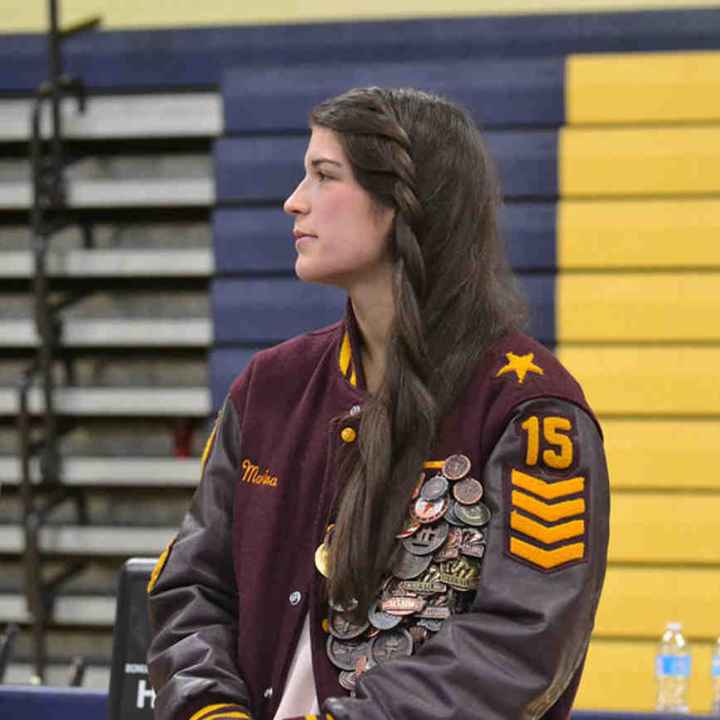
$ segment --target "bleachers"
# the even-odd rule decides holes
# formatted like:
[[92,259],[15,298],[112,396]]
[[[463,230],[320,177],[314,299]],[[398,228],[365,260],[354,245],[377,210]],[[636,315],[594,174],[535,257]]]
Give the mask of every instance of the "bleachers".
[[[67,324],[66,343],[82,360],[103,353],[124,363],[131,354],[149,363],[143,371],[124,371],[122,391],[94,386],[61,395],[65,414],[88,427],[68,437],[66,482],[83,487],[94,504],[97,535],[69,527],[46,539],[55,552],[97,554],[97,575],[78,583],[58,609],[60,639],[71,637],[77,648],[90,645],[73,604],[103,599],[85,615],[102,641],[95,655],[107,657],[109,571],[124,553],[158,554],[194,482],[195,461],[170,459],[172,421],[193,418],[199,428],[257,349],[339,318],[344,298],[330,289],[302,285],[293,278],[294,249],[281,203],[301,175],[308,111],[314,102],[356,84],[417,85],[463,101],[481,125],[500,172],[507,203],[501,219],[512,263],[533,305],[532,333],[554,349],[581,381],[604,425],[613,486],[611,560],[579,703],[584,708],[648,709],[652,702],[652,656],[665,620],[683,619],[696,653],[691,705],[697,711],[707,709],[710,642],[720,632],[715,609],[720,598],[720,544],[717,539],[720,487],[710,468],[720,437],[719,327],[715,317],[720,295],[720,157],[720,103],[717,82],[720,51],[720,13],[708,10],[552,16],[105,33],[73,42],[67,65],[103,94],[142,90],[136,102],[182,103],[167,92],[194,90],[202,100],[189,122],[170,111],[139,129],[142,112],[129,112],[134,122],[110,124],[124,139],[117,144],[133,161],[110,180],[92,165],[72,185],[83,217],[105,204],[103,222],[119,224],[138,214],[135,246],[84,250],[71,241],[52,261],[57,282],[83,287],[106,284],[113,293],[151,292],[143,315],[115,316],[112,327],[82,314]],[[8,426],[15,409],[9,377],[36,342],[28,317],[5,316],[0,312],[4,336],[0,341],[0,412],[7,422],[0,435],[0,479],[11,486],[18,481]],[[14,165],[0,198],[0,252],[7,233],[14,239],[0,260],[0,287],[17,296],[26,293],[31,261],[16,229],[27,206],[27,183]],[[0,90],[25,93],[39,77],[41,49],[32,37],[6,43],[0,54],[22,47],[14,74],[0,72]],[[0,587],[0,624],[23,616],[17,572]],[[16,518],[1,510],[0,552],[17,565],[20,546]],[[183,300],[175,307],[171,290],[182,287],[203,295],[209,286],[210,306]],[[77,126],[77,141],[112,143],[92,122]],[[205,246],[187,247],[182,223],[201,225]],[[23,132],[16,118],[3,140],[16,152]],[[175,159],[162,166],[157,148],[173,136]],[[165,371],[150,364],[173,355],[178,363]],[[202,384],[205,348],[210,348],[208,383]],[[214,117],[190,138],[207,108]],[[139,246],[145,231],[153,249]]]
[[[65,312],[62,337],[63,356],[72,361],[76,376],[74,384],[61,383],[54,398],[65,434],[60,444],[64,462],[63,484],[86,497],[91,524],[82,526],[66,512],[55,513],[39,538],[50,572],[59,569],[58,561],[69,558],[87,561],[86,570],[69,582],[59,595],[48,643],[51,662],[46,680],[54,684],[67,682],[71,659],[81,654],[90,662],[84,685],[107,690],[117,570],[128,556],[157,555],[175,530],[197,478],[197,459],[172,456],[177,449],[177,431],[194,433],[180,450],[198,455],[204,441],[211,409],[205,359],[213,336],[206,293],[213,266],[208,217],[215,193],[210,164],[211,141],[223,125],[217,93],[198,93],[135,95],[121,94],[90,97],[87,115],[78,115],[70,104],[63,106],[65,126],[71,152],[80,159],[68,168],[71,212],[78,225],[93,225],[96,247],[86,248],[78,227],[68,229],[53,239],[47,266],[55,289],[85,295]],[[30,292],[33,263],[26,224],[30,198],[28,166],[22,155],[28,132],[29,100],[16,98],[0,101],[0,141],[8,159],[0,164],[0,454],[0,480],[3,499],[0,505],[0,553],[4,570],[0,585],[0,623],[17,622],[25,629],[31,621],[23,593],[22,558],[24,547],[19,496],[20,469],[13,420],[17,412],[16,375],[38,344]],[[23,631],[6,682],[28,682],[32,674],[29,636]],[[31,413],[42,411],[42,395],[37,388],[30,395]],[[39,480],[37,463],[32,464],[32,478]]]

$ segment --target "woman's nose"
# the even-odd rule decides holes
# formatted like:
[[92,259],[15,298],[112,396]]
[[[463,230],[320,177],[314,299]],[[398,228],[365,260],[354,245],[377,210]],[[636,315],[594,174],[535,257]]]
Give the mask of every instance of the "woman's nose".
[[293,192],[286,200],[284,203],[283,208],[286,213],[291,215],[308,213],[308,204],[302,192],[303,182],[300,182]]

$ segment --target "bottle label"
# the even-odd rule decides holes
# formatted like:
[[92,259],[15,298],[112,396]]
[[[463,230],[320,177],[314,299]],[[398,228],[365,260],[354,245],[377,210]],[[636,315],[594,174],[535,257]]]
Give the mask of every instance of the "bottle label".
[[691,674],[691,657],[688,655],[658,655],[656,658],[656,675],[659,677],[665,677],[669,676],[689,678]]
[[712,659],[711,674],[713,678],[720,678],[720,655],[714,655]]

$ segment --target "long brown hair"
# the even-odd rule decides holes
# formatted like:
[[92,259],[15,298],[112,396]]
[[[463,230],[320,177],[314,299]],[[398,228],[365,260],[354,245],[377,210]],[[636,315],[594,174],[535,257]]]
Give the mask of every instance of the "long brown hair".
[[387,351],[385,376],[378,392],[363,405],[357,441],[338,469],[344,487],[338,505],[330,556],[329,596],[338,602],[358,601],[357,613],[364,614],[391,564],[397,544],[396,536],[406,517],[408,502],[435,440],[440,419],[450,411],[470,379],[484,351],[497,337],[525,323],[525,305],[515,286],[495,222],[500,199],[499,180],[475,124],[459,106],[440,97],[412,89],[370,88],[354,89],[320,104],[310,114],[310,124],[335,131],[352,167],[355,179],[379,205],[396,209],[391,245],[394,263],[393,287],[395,314]]

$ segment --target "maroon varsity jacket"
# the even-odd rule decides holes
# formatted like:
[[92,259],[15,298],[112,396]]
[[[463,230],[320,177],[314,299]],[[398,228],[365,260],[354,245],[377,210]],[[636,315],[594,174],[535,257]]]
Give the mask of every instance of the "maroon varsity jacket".
[[309,612],[316,691],[323,710],[339,720],[418,720],[442,717],[448,720],[563,720],[568,716],[579,682],[605,572],[608,538],[609,494],[601,431],[577,383],[546,348],[520,332],[504,336],[489,349],[453,413],[444,419],[428,468],[440,468],[449,456],[464,454],[484,488],[483,502],[490,513],[476,595],[468,608],[443,620],[438,632],[409,655],[376,665],[358,677],[353,698],[338,684],[338,670],[327,657],[327,604],[322,600],[324,579],[313,564],[339,490],[335,475],[337,457],[354,438],[366,396],[357,326],[350,310],[346,320],[258,353],[233,384],[206,449],[202,479],[179,532],[158,563],[148,590],[153,637],[148,658],[158,720],[272,719],[280,699],[305,616]]

